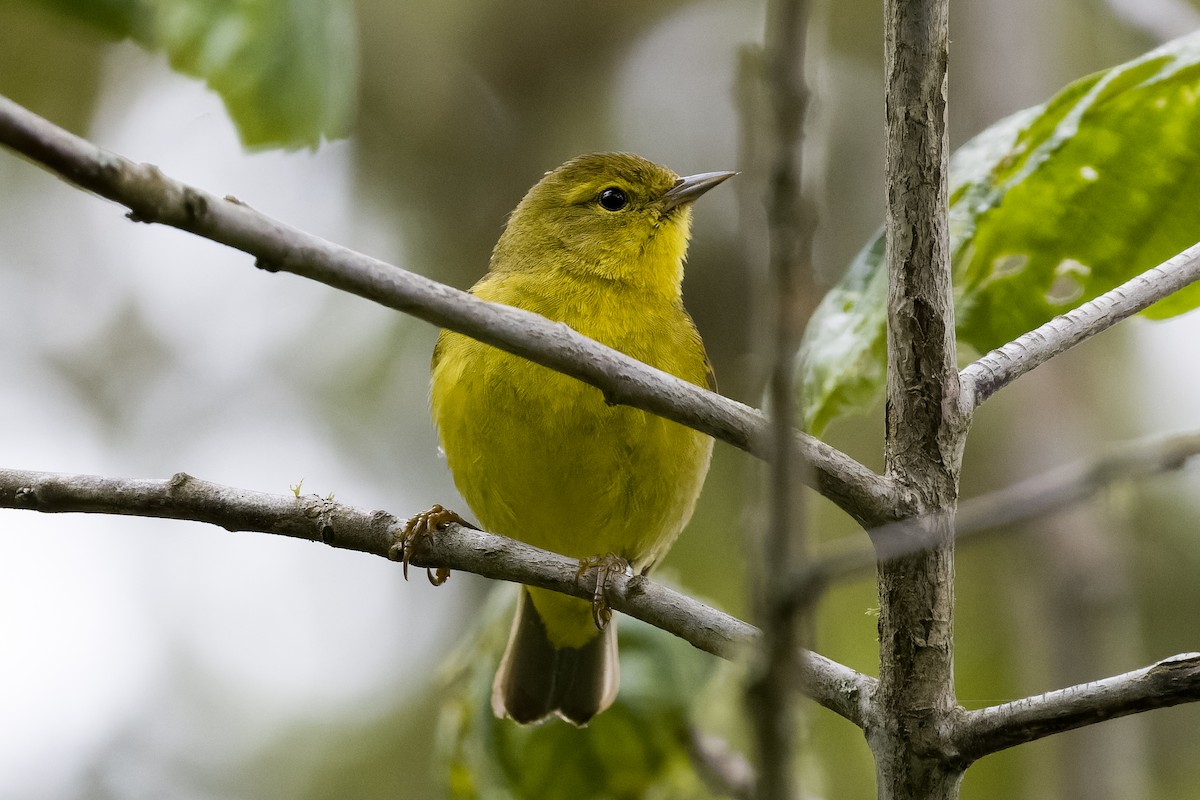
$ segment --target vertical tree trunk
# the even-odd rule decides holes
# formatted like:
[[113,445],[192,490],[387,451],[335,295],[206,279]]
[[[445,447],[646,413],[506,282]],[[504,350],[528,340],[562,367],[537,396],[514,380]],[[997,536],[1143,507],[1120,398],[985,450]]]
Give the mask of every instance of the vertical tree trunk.
[[880,681],[873,721],[866,731],[877,765],[878,797],[890,800],[932,800],[957,797],[963,768],[944,753],[942,735],[956,708],[953,681],[953,519],[965,422],[957,417],[958,378],[956,368],[947,222],[947,171],[946,98],[948,19],[947,0],[886,0],[885,11],[887,156],[887,231],[889,280],[887,420],[885,455],[888,474],[907,490],[911,515],[946,512],[929,520],[925,534],[934,544],[927,551],[879,564]]
[[932,524],[930,532],[939,544],[926,552],[879,565],[880,685],[875,699],[876,715],[866,734],[876,761],[878,796],[882,800],[939,800],[957,797],[963,765],[949,764],[940,742],[956,705],[953,688],[953,551],[951,522],[945,517]]

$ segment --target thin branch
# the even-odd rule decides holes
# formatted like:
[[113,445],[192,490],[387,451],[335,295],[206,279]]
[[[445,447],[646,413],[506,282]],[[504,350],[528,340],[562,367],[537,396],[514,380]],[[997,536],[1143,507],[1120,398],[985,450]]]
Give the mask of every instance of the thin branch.
[[[230,530],[277,534],[398,560],[402,557],[398,538],[404,524],[387,512],[362,510],[316,496],[275,495],[219,485],[179,473],[167,480],[135,480],[5,469],[0,469],[0,507],[50,513],[97,513],[197,521]],[[416,540],[410,562],[421,568],[462,570],[490,578],[541,587],[589,600],[594,597],[595,570],[580,575],[578,561],[487,532],[451,524],[436,535]],[[759,634],[753,626],[642,576],[616,575],[607,584],[611,607],[677,636],[700,649],[728,660],[740,654]],[[803,651],[798,659],[808,696],[842,716],[859,714],[856,698],[870,694],[873,679],[815,653]]]
[[1200,431],[1165,436],[1157,435],[1121,444],[1098,458],[1064,466],[1006,488],[968,500],[960,506],[956,520],[959,538],[971,536],[987,530],[1028,520],[1069,507],[1120,481],[1142,480],[1159,474],[1180,470],[1200,455]]
[[768,3],[763,64],[772,115],[773,148],[766,200],[768,223],[770,290],[764,299],[773,319],[767,345],[771,367],[768,388],[772,418],[771,457],[768,464],[767,498],[768,520],[757,558],[756,578],[752,582],[756,620],[762,627],[762,646],[746,689],[746,704],[756,742],[758,771],[757,796],[763,800],[787,800],[797,794],[794,764],[795,714],[792,655],[802,641],[796,607],[786,603],[788,587],[799,564],[807,562],[807,541],[800,481],[805,470],[792,448],[796,412],[795,356],[811,301],[811,282],[803,279],[811,273],[812,232],[815,214],[801,201],[803,124],[809,96],[804,77],[808,4],[805,0],[772,0]]
[[861,728],[865,728],[869,720],[872,707],[878,688],[878,680],[808,650],[800,649],[798,667],[793,674],[797,689],[815,702]]
[[1119,675],[979,710],[965,712],[952,728],[949,738],[952,751],[966,764],[990,753],[1059,733],[1117,717],[1200,700],[1200,653],[1183,653],[1162,660],[1148,667]]
[[693,725],[688,725],[685,732],[685,745],[696,771],[712,792],[739,800],[753,800],[756,796],[757,781],[753,768],[741,754],[731,749],[726,740],[705,733]]
[[[998,490],[963,501],[958,508],[955,523],[957,541],[973,540],[983,534],[1002,531],[1011,526],[1064,510],[1121,481],[1143,480],[1153,476],[1182,469],[1200,455],[1200,431],[1165,436],[1154,436],[1121,444],[1101,457],[1066,465]],[[804,576],[792,586],[793,602],[798,604],[830,584],[869,573],[875,567],[877,559],[901,558],[930,546],[930,538],[914,520],[905,520],[870,531],[875,547],[857,538],[847,538],[844,544],[827,548]]]
[[[166,176],[154,165],[138,164],[65,131],[7,99],[0,96],[0,142],[81,187],[128,207],[133,221],[167,224],[254,255],[259,268],[293,273],[357,295],[525,357],[599,388],[610,402],[641,408],[714,436],[763,459],[770,455],[770,425],[760,412],[648,366],[531,312],[479,300],[471,295],[308,234],[262,214],[233,197],[220,198]],[[896,518],[893,485],[843,453],[802,432],[794,435],[799,456],[812,466],[812,485],[867,527]]]
[[962,390],[959,409],[968,414],[996,392],[1048,360],[1125,319],[1148,308],[1156,302],[1200,279],[1200,242],[1159,265],[992,351],[966,367],[959,373]]

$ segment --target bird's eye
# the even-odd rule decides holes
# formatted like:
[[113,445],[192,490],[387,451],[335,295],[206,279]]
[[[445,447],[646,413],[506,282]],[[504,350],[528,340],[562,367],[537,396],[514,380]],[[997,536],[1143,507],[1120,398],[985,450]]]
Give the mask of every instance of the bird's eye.
[[628,197],[624,191],[615,187],[610,187],[601,191],[597,198],[599,205],[606,210],[613,212],[623,209],[628,204]]

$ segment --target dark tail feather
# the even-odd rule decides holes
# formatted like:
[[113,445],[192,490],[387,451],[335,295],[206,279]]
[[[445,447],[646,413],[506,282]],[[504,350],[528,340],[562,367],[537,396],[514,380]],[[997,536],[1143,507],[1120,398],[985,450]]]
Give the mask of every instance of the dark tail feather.
[[616,697],[619,681],[619,666],[616,643],[615,619],[601,632],[582,648],[555,648],[549,640],[543,623],[526,590],[521,589],[516,616],[504,655],[493,684],[492,707],[498,717],[509,717],[521,724],[536,722],[555,712],[574,725],[584,726],[593,716],[609,707]]

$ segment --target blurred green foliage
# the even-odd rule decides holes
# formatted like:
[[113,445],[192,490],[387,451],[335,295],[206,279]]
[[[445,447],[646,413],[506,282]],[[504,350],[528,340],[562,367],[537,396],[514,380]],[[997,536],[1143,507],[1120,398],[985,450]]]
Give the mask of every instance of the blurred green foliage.
[[174,70],[202,79],[220,95],[245,144],[249,148],[286,147],[315,147],[323,140],[349,136],[357,99],[358,55],[354,13],[350,0],[37,0],[46,6],[91,26],[113,39],[131,38],[147,49],[165,51]]
[[153,7],[154,0],[37,0],[45,7],[94,27],[108,37],[118,39],[130,37],[144,28],[154,12]]
[[[1076,81],[1044,105],[1008,117],[977,136],[955,153],[951,163],[950,229],[958,341],[982,354],[1155,266],[1200,239],[1200,147],[1200,34],[1191,34],[1125,64]],[[886,359],[886,271],[882,233],[853,262],[843,281],[826,295],[810,323],[800,358],[803,407],[811,429],[819,433],[835,416],[869,407],[882,393]],[[1159,319],[1193,309],[1200,300],[1200,285],[1194,285],[1158,303],[1145,313]]]
[[471,635],[466,636],[442,672],[446,675],[439,740],[450,796],[464,800],[577,800],[581,798],[702,798],[710,796],[699,780],[687,754],[687,742],[698,699],[715,665],[715,660],[684,642],[631,618],[620,619],[621,691],[614,706],[581,729],[555,718],[535,726],[519,726],[493,716],[490,705],[492,679],[511,624],[513,587],[501,586],[494,590]]

